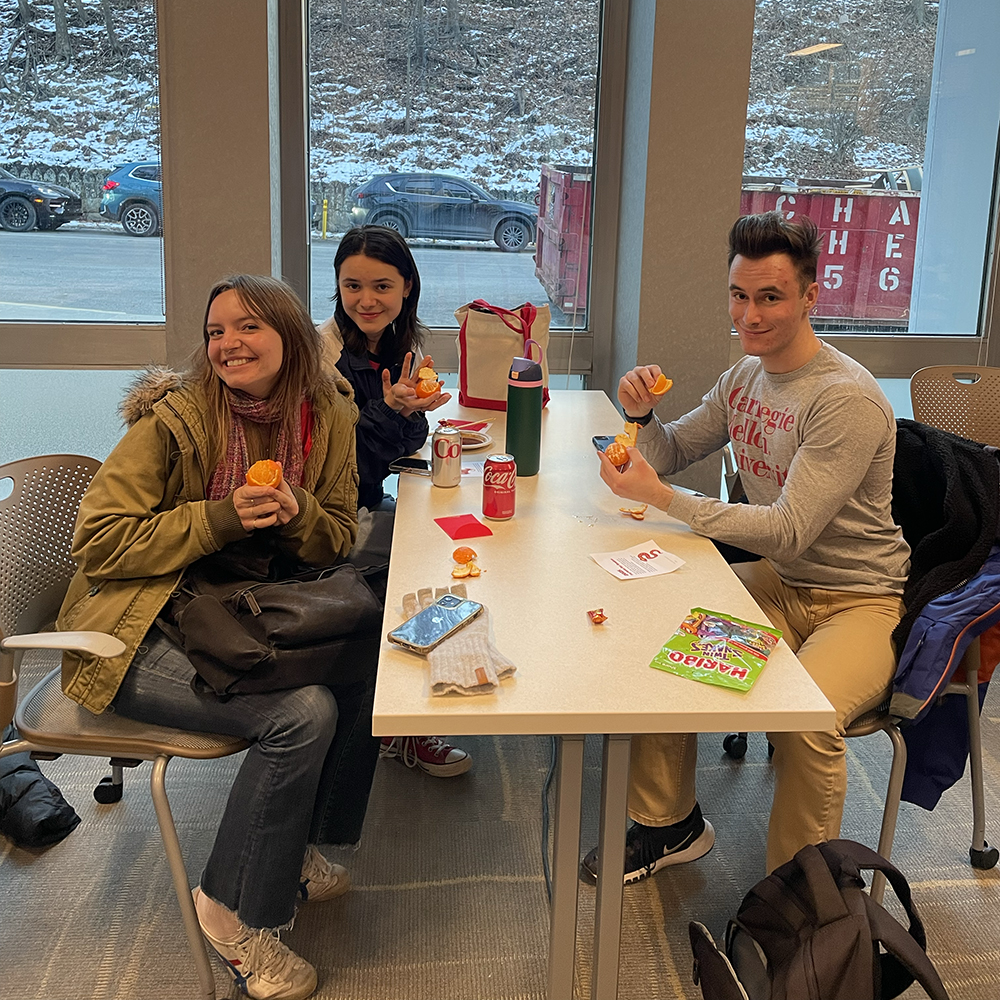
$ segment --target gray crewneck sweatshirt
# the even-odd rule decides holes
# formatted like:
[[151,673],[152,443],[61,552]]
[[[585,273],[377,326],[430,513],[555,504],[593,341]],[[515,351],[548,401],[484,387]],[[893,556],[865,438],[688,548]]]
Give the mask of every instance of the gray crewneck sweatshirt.
[[638,431],[637,446],[660,476],[669,476],[731,442],[749,504],[728,504],[716,499],[675,492],[667,511],[699,533],[753,551],[769,559],[782,580],[790,586],[880,594],[901,594],[909,570],[909,548],[891,517],[891,486],[896,427],[891,407],[873,376],[862,365],[823,342],[820,351],[800,369],[779,375],[766,372],[758,358],[745,357],[724,374],[696,409],[668,425],[656,419]]

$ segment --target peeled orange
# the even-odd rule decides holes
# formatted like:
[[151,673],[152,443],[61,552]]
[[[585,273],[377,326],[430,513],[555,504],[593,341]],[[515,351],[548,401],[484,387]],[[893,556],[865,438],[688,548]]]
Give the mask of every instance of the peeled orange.
[[430,378],[428,379],[423,379],[416,384],[415,392],[418,398],[427,398],[438,392],[442,384],[435,379]]
[[264,459],[253,464],[246,474],[247,485],[278,487],[282,481],[282,467],[280,462]]
[[620,467],[628,463],[629,459],[625,446],[616,440],[609,444],[605,450],[605,454],[612,462],[615,466]]

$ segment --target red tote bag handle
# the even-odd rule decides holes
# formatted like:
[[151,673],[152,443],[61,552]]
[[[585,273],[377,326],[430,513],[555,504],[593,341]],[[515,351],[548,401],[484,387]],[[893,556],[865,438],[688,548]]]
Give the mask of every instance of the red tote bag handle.
[[[532,303],[524,303],[516,311],[493,305],[482,299],[476,299],[470,305],[480,311],[489,312],[497,316],[513,331],[521,334],[524,341],[525,356],[530,357],[529,341],[537,344],[541,353],[541,346],[531,339],[531,330],[538,311]],[[482,406],[489,408],[497,408],[489,401],[480,400],[475,402],[470,401],[466,403],[460,398],[461,405]],[[465,334],[467,314],[460,330],[460,339],[464,358],[467,349]],[[549,402],[550,396],[546,385],[543,390],[543,408]]]

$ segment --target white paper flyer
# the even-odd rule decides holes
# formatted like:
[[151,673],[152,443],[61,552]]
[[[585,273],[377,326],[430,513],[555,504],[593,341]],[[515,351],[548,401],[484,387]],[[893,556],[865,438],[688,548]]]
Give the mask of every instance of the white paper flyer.
[[653,539],[623,551],[591,554],[591,558],[612,575],[621,580],[637,579],[666,574],[674,571],[684,564],[684,560],[662,549]]

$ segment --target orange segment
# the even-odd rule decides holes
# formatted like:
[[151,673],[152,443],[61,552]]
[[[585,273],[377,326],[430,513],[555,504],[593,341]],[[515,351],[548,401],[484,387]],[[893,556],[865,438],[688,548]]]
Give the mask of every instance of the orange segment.
[[451,557],[456,563],[465,564],[471,562],[477,558],[477,554],[470,546],[461,546],[455,549]]
[[661,396],[672,388],[673,381],[661,373],[657,378],[654,384],[649,390],[652,395],[657,396]]
[[246,474],[247,485],[278,487],[282,481],[282,467],[280,462],[264,459],[253,464]]

